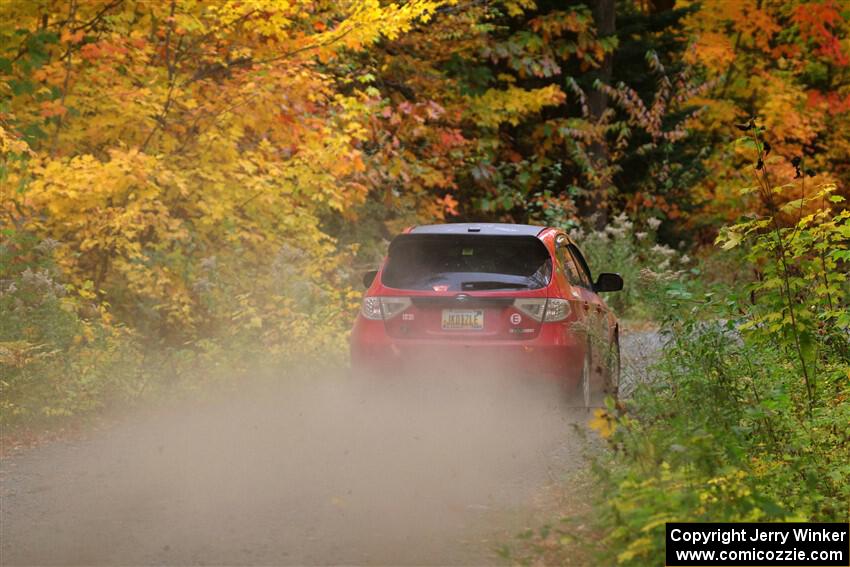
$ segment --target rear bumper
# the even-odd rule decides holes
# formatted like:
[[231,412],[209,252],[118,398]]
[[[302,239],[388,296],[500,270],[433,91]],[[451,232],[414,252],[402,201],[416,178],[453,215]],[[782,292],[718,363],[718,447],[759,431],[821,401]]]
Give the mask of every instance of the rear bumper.
[[425,371],[429,372],[460,371],[467,373],[490,371],[520,375],[540,376],[571,384],[577,384],[580,378],[587,342],[572,330],[570,322],[543,324],[538,335],[532,339],[508,341],[500,340],[473,340],[462,338],[452,340],[408,339],[390,338],[385,331],[383,321],[368,320],[358,315],[351,336],[351,363],[354,370],[385,373],[403,373],[409,371]]

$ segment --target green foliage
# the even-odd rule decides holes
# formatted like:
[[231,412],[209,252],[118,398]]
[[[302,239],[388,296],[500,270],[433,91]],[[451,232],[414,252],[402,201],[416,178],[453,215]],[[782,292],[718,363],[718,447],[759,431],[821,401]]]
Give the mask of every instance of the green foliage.
[[624,289],[609,296],[605,299],[620,317],[641,320],[651,320],[661,316],[668,302],[659,300],[659,295],[676,288],[681,294],[689,295],[697,284],[696,279],[687,277],[700,274],[690,257],[658,242],[657,230],[660,224],[659,219],[652,217],[633,221],[622,213],[610,219],[610,223],[603,230],[595,230],[590,222],[587,226],[573,229],[570,233],[584,253],[590,266],[599,271],[619,273],[624,279]]
[[[616,449],[598,462],[596,468],[606,499],[601,504],[601,521],[606,527],[605,545],[609,550],[606,560],[626,565],[646,565],[663,558],[665,521],[847,521],[850,496],[850,468],[846,459],[850,446],[846,425],[850,419],[850,380],[846,361],[831,361],[823,366],[824,396],[809,418],[804,383],[782,347],[741,337],[736,322],[707,323],[698,310],[665,327],[670,341],[652,381],[640,385],[618,420],[609,442]],[[699,308],[713,314],[722,312],[726,303],[708,299]]]
[[[739,140],[740,145],[754,147],[757,161],[755,168],[757,187],[744,192],[757,192],[767,213],[755,216],[724,229],[716,241],[728,250],[745,242],[750,245],[746,259],[760,268],[760,277],[749,286],[755,301],[748,320],[742,324],[742,330],[749,331],[751,336],[773,342],[777,334],[784,339],[780,344],[791,345],[806,387],[809,406],[815,406],[817,366],[832,354],[838,344],[838,350],[846,349],[847,331],[850,326],[850,313],[847,308],[847,267],[850,254],[850,211],[838,209],[844,198],[834,194],[835,184],[822,184],[806,191],[806,176],[800,172],[802,159],[796,158],[796,183],[773,186],[769,165],[766,161],[771,147],[764,141],[765,131],[751,120],[746,126],[750,135]],[[783,198],[785,193],[799,191],[799,198]]]
[[[672,521],[848,521],[850,517],[850,430],[850,336],[848,332],[847,253],[850,224],[831,185],[821,185],[809,194],[798,171],[798,182],[777,188],[770,183],[763,132],[751,122],[743,127],[752,134],[745,142],[755,149],[756,189],[762,199],[763,215],[753,215],[723,231],[717,242],[727,249],[746,247],[745,262],[757,268],[758,276],[741,295],[721,287],[718,293],[686,297],[672,288],[666,291],[672,302],[684,308],[664,319],[665,353],[650,380],[637,386],[634,396],[612,416],[614,433],[607,438],[613,449],[595,467],[606,499],[600,506],[606,562],[633,565],[647,565],[664,557],[664,523]],[[777,206],[777,194],[797,187],[800,197]]]
[[65,283],[52,258],[56,242],[48,239],[39,241],[30,233],[5,229],[0,250],[0,349],[0,424],[46,422],[53,418],[83,414],[100,409],[110,399],[125,398],[129,395],[131,374],[125,371],[138,365],[139,354],[127,330],[110,324],[108,314],[91,303],[91,293],[85,289],[76,289]]

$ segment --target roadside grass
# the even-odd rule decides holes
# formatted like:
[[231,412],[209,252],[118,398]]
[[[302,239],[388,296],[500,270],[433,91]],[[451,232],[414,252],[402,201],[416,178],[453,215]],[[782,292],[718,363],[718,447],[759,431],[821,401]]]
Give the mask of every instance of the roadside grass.
[[605,531],[602,559],[605,564],[640,565],[664,563],[664,523],[674,521],[847,521],[850,501],[850,470],[846,458],[850,445],[846,425],[850,420],[850,375],[845,361],[826,361],[819,372],[820,392],[810,417],[807,406],[805,387],[783,348],[742,337],[733,322],[715,323],[689,318],[679,322],[668,334],[671,340],[650,381],[638,385],[632,397],[618,409],[607,450],[599,453],[594,464],[599,491],[605,495],[596,518]]
[[590,469],[578,468],[544,487],[535,501],[536,516],[546,519],[542,524],[530,527],[517,534],[507,534],[506,539],[496,551],[501,558],[513,564],[524,565],[549,565],[582,566],[596,564],[603,533],[595,521],[594,502],[586,495],[595,492],[595,482]]

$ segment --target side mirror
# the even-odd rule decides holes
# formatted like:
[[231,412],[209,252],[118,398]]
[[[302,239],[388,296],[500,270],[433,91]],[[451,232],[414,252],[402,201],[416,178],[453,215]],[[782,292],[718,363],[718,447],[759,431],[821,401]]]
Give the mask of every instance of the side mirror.
[[378,270],[372,270],[364,273],[362,280],[364,287],[369,288],[372,284],[378,273]]
[[593,286],[594,292],[610,292],[622,290],[624,283],[622,278],[619,274],[611,273],[600,273],[595,284]]

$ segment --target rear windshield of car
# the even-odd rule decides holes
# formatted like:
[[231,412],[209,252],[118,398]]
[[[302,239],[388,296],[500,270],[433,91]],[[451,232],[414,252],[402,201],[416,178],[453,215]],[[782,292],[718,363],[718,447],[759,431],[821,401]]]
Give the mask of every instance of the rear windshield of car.
[[398,236],[391,244],[388,261],[382,274],[382,283],[388,287],[413,290],[458,291],[521,289],[536,289],[546,286],[551,278],[552,268],[551,259],[547,249],[541,241],[531,236],[514,236],[406,234]]

